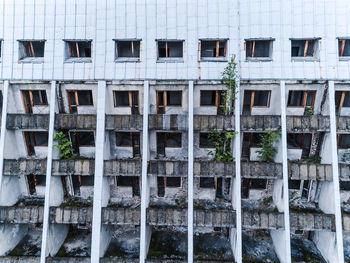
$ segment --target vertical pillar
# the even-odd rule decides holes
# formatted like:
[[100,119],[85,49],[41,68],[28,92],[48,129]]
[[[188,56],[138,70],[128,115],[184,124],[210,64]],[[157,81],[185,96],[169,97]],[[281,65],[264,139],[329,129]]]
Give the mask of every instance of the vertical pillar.
[[48,236],[49,220],[50,198],[51,181],[52,165],[53,141],[54,126],[55,116],[56,92],[56,81],[52,81],[50,91],[50,105],[49,122],[48,145],[47,162],[46,175],[45,198],[44,204],[43,223],[42,241],[40,261],[41,263],[45,263],[46,258],[47,254],[47,242]]
[[142,139],[143,137],[142,146],[142,167],[141,190],[141,216],[140,221],[141,227],[140,232],[140,263],[144,263],[147,256],[148,245],[147,230],[147,217],[146,215],[149,202],[148,179],[147,169],[148,163],[148,142],[149,138],[148,133],[148,125],[149,103],[149,82],[145,80],[144,84],[143,103],[143,122]]
[[281,122],[282,156],[282,162],[283,184],[283,198],[284,214],[284,218],[285,250],[285,262],[290,263],[291,261],[291,256],[290,233],[290,225],[289,206],[289,202],[288,179],[288,170],[287,147],[287,142],[286,119],[286,98],[285,85],[285,81],[282,80],[280,83],[280,87],[281,117]]
[[344,261],[343,241],[342,226],[342,219],[340,203],[339,177],[337,146],[336,121],[335,106],[335,100],[334,95],[335,91],[334,86],[334,81],[329,81],[329,90],[328,88],[329,96],[329,103],[330,125],[331,146],[332,162],[333,185],[334,199],[335,222],[336,232],[336,246],[338,257],[338,262],[343,263]]
[[235,95],[234,93],[235,99],[234,111],[235,115],[235,129],[236,133],[235,140],[235,184],[234,195],[235,199],[236,217],[236,237],[235,258],[237,263],[242,263],[242,223],[241,200],[241,146],[240,115],[240,82],[238,79],[237,84],[237,91]]
[[188,115],[188,263],[193,263],[193,170],[194,160],[193,151],[194,131],[193,124],[194,120],[193,109],[193,95],[194,85],[193,81],[189,81],[189,95],[188,108],[189,106]]
[[3,92],[2,90],[3,96],[2,115],[1,123],[0,144],[0,194],[2,189],[3,174],[4,156],[5,146],[6,126],[7,115],[8,97],[9,80],[5,80],[3,84]]
[[92,230],[91,258],[91,263],[99,262],[100,254],[101,230],[101,217],[103,194],[103,190],[104,152],[105,124],[105,115],[106,93],[106,81],[98,81],[98,88],[97,109],[96,128],[95,157],[94,188],[93,207]]

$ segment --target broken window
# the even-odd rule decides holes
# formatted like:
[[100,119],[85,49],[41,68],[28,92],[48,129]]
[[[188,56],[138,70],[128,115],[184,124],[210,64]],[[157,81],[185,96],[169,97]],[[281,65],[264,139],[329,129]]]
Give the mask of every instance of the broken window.
[[209,133],[200,133],[199,143],[199,147],[202,148],[215,148],[214,142],[213,141],[209,139]]
[[243,199],[245,199],[249,198],[249,192],[251,189],[256,190],[262,190],[266,189],[267,183],[267,179],[255,179],[243,178],[241,184],[241,195]]
[[157,177],[157,195],[160,197],[164,197],[165,195],[165,189],[166,187],[171,188],[177,188],[181,186],[181,177]]
[[157,154],[164,156],[165,156],[165,148],[181,148],[182,146],[182,135],[183,134],[179,133],[158,132],[157,133]]
[[27,152],[29,156],[31,156],[35,154],[35,147],[38,146],[47,146],[48,144],[48,134],[45,130],[45,132],[39,132],[27,131],[29,132],[24,132],[24,135],[27,148]]
[[93,147],[95,146],[94,137],[94,132],[90,131],[82,131],[78,132],[74,131],[69,133],[71,139],[72,145],[73,148],[75,153],[78,154],[80,153],[79,148],[80,147]]
[[350,147],[350,134],[338,134],[338,149],[349,149]]
[[273,41],[271,40],[246,40],[246,58],[267,58],[271,57],[272,49],[272,45]]
[[157,91],[156,94],[157,110],[157,114],[164,114],[167,106],[172,106],[181,107],[182,105],[182,91]]
[[92,106],[93,104],[92,90],[67,90],[68,101],[70,112],[71,113],[77,113],[77,107],[80,106]]
[[74,195],[79,196],[80,196],[80,187],[85,186],[94,186],[94,176],[88,176],[72,175],[71,179],[72,179],[73,188],[74,192]]
[[335,94],[335,101],[336,113],[338,114],[343,107],[350,107],[350,91],[336,91]]
[[183,56],[183,41],[158,41],[158,58],[182,58]]
[[316,57],[317,46],[318,40],[316,39],[307,39],[303,40],[291,40],[291,56],[294,57]]
[[38,175],[30,174],[26,176],[27,180],[27,182],[29,193],[30,195],[34,195],[36,192],[36,186],[45,186],[46,184],[46,176],[44,175]]
[[312,181],[308,180],[303,180],[303,184],[302,188],[301,197],[302,199],[306,199],[308,201],[310,200],[310,196],[312,187]]
[[225,103],[224,92],[220,90],[201,90],[200,93],[200,106],[213,106],[217,107],[217,114],[224,114],[225,108],[226,107]]
[[28,113],[33,113],[33,106],[44,106],[48,105],[46,90],[22,90],[22,96],[25,108],[25,112]]
[[262,133],[243,133],[243,138],[242,153],[242,157],[250,158],[250,149],[256,147],[254,148],[259,147],[259,144],[261,140]]
[[201,188],[211,189],[215,189],[216,191],[216,198],[225,198],[229,196],[230,189],[231,185],[231,180],[230,178],[214,177],[200,177],[199,186]]
[[350,39],[339,39],[338,41],[339,57],[349,57],[350,55]]
[[139,177],[137,176],[117,176],[117,186],[120,187],[132,187],[133,196],[140,196],[140,190],[139,181]]
[[133,149],[133,157],[140,156],[140,132],[116,132],[116,146],[119,147],[132,147]]
[[243,111],[244,114],[250,114],[252,109],[252,107],[269,107],[270,103],[270,99],[271,91],[261,90],[245,90],[244,92]]
[[288,100],[288,107],[294,107],[313,108],[314,106],[316,94],[316,91],[304,90],[291,90],[289,91]]
[[339,182],[340,186],[339,184],[340,187],[340,190],[345,191],[350,191],[350,181],[341,181]]
[[227,41],[228,40],[201,40],[201,50],[200,48],[201,54],[201,58],[224,58],[226,57]]
[[116,40],[116,59],[123,58],[139,58],[140,56],[140,40]]
[[19,51],[20,57],[19,59],[31,58],[40,57],[44,57],[44,51],[45,41],[41,40],[39,41],[19,41],[19,47],[20,53]]
[[293,180],[289,179],[288,182],[288,186],[289,190],[300,190],[300,188],[301,180]]
[[113,92],[114,98],[114,107],[131,107],[131,113],[134,114],[139,114],[139,92],[137,91],[115,91]]
[[66,46],[68,50],[67,55],[68,53],[68,59],[71,58],[91,58],[91,45],[92,41],[66,41]]
[[302,149],[302,157],[308,157],[310,152],[311,143],[312,135],[311,133],[287,133],[287,141],[288,149]]

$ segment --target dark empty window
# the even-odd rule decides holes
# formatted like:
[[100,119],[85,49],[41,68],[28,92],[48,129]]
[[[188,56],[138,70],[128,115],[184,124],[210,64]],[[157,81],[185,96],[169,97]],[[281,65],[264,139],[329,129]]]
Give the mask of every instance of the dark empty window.
[[91,90],[79,90],[77,91],[78,97],[78,102],[80,106],[84,105],[93,105],[92,92]]
[[350,147],[350,134],[338,134],[338,148],[341,149],[349,149]]
[[288,106],[291,107],[313,107],[314,105],[316,95],[316,91],[291,90],[289,91],[288,102]]
[[132,183],[131,176],[118,176],[117,179],[117,184],[118,186],[127,187],[132,187]]
[[92,90],[68,90],[67,93],[68,97],[68,101],[70,110],[70,113],[77,113],[77,107],[80,106],[92,106],[93,104]]
[[265,179],[253,179],[243,178],[241,182],[241,196],[243,199],[247,199],[249,196],[249,192],[251,189],[262,190],[266,189],[267,184],[267,180]]
[[170,106],[181,106],[182,104],[182,91],[166,91],[167,95],[167,105]]
[[167,106],[176,106],[181,107],[182,105],[182,91],[156,91],[157,112],[157,114],[164,114]]
[[33,106],[43,106],[48,105],[46,90],[22,90],[22,96],[25,108],[26,113],[33,113]]
[[267,180],[265,179],[251,179],[251,189],[266,189]]
[[316,57],[317,45],[318,40],[314,39],[310,39],[312,40],[292,40],[291,43],[291,56],[294,57]]
[[226,57],[226,51],[227,41],[225,40],[201,40],[201,58],[221,58]]
[[115,91],[113,92],[114,98],[114,107],[131,107],[132,111],[132,114],[138,114],[139,112],[139,92],[137,91]]
[[270,101],[271,91],[245,90],[244,92],[243,111],[244,115],[248,115],[251,113],[252,107],[269,107],[270,103]]
[[181,133],[167,133],[166,135],[167,139],[166,143],[166,147],[175,148],[180,148],[182,144],[181,137],[182,139]]
[[249,58],[266,58],[271,57],[272,45],[272,40],[247,40],[246,43],[246,57]]
[[342,57],[346,57],[350,56],[350,39],[339,39],[338,42],[339,56]]
[[89,131],[82,131],[80,132],[70,132],[70,136],[72,144],[73,149],[76,154],[79,154],[79,147],[91,147],[95,146],[94,137],[94,133]]
[[139,178],[138,176],[117,176],[117,186],[120,187],[132,187],[133,196],[138,196],[140,195]]
[[163,155],[164,157],[165,153],[165,148],[181,148],[182,146],[182,134],[180,133],[173,133],[161,132],[157,132],[157,154]]
[[291,190],[300,190],[300,186],[301,182],[300,180],[288,180],[288,188]]
[[303,157],[307,157],[309,155],[311,144],[312,134],[310,133],[288,133],[287,136],[287,144],[289,149],[302,149],[302,155]]
[[119,147],[132,147],[133,149],[133,153],[134,157],[140,155],[140,133],[138,132],[116,132],[116,146]]
[[166,177],[166,187],[180,187],[181,185],[181,177]]
[[183,41],[158,41],[158,58],[182,58],[183,56]]
[[81,176],[81,186],[94,186],[94,176]]
[[212,177],[200,177],[200,188],[211,188],[215,189],[215,179]]
[[243,137],[242,152],[242,157],[250,157],[250,149],[255,147],[259,147],[259,145],[261,141],[261,136],[264,134],[260,133],[243,133]]
[[220,90],[201,90],[200,93],[200,106],[213,106],[217,107],[217,114],[223,114],[225,111],[225,107],[226,107],[225,103],[224,92]]
[[345,191],[350,191],[350,181],[342,181],[338,182],[340,183],[340,190]]
[[139,58],[140,56],[140,41],[138,40],[117,40],[116,43],[116,51],[117,51],[116,56],[117,60],[119,58]]
[[35,148],[33,147],[40,146],[47,146],[48,144],[48,133],[46,132],[24,132],[25,142],[26,142],[27,150],[28,155],[34,155],[35,153]]
[[213,140],[209,139],[209,133],[200,133],[199,146],[201,148],[215,148]]
[[66,41],[68,51],[67,54],[68,54],[68,58],[91,58],[91,41]]
[[30,196],[36,193],[36,186],[45,186],[46,184],[46,176],[44,175],[38,175],[30,174],[26,176],[27,180],[28,188]]
[[344,107],[350,107],[350,91],[336,91],[335,94],[335,99],[336,113],[339,113],[340,109]]
[[20,50],[19,55],[20,53],[20,59],[30,58],[31,57],[44,57],[44,51],[45,41],[21,41],[19,42],[20,46]]

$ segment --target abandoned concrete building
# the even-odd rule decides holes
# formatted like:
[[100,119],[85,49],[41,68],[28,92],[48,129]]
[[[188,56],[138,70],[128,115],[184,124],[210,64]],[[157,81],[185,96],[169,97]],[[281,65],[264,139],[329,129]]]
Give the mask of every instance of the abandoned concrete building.
[[0,262],[83,262],[158,263],[199,262],[204,263],[227,262],[326,262],[335,263],[350,262],[350,69],[350,3],[340,0],[269,0],[172,0],[126,0],[106,1],[84,0],[65,1],[23,0],[10,1],[2,0],[0,4],[0,245]]

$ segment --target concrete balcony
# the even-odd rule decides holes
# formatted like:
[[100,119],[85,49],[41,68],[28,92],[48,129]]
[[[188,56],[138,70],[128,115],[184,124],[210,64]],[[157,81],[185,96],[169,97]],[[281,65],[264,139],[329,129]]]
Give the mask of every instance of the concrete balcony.
[[24,207],[0,207],[0,223],[18,223],[22,224],[33,223],[42,223],[43,221],[43,206],[26,206]]
[[252,115],[250,116],[241,116],[241,130],[246,132],[249,131],[259,131],[272,130],[276,130],[281,124],[280,116],[274,115],[265,116],[261,115]]
[[317,132],[315,131],[322,132],[329,131],[330,127],[329,116],[318,115],[314,115],[312,116],[287,116],[286,119],[286,124],[287,132],[293,132],[297,131],[302,132]]
[[329,164],[310,163],[304,162],[291,162],[291,160],[288,164],[288,168],[289,178],[295,180],[323,180],[332,181],[333,176],[332,175],[332,166]]
[[106,130],[142,130],[143,126],[143,116],[141,115],[106,115]]
[[8,114],[7,116],[6,125],[7,129],[11,130],[26,129],[43,129],[48,130],[49,124],[49,115],[45,114]]

